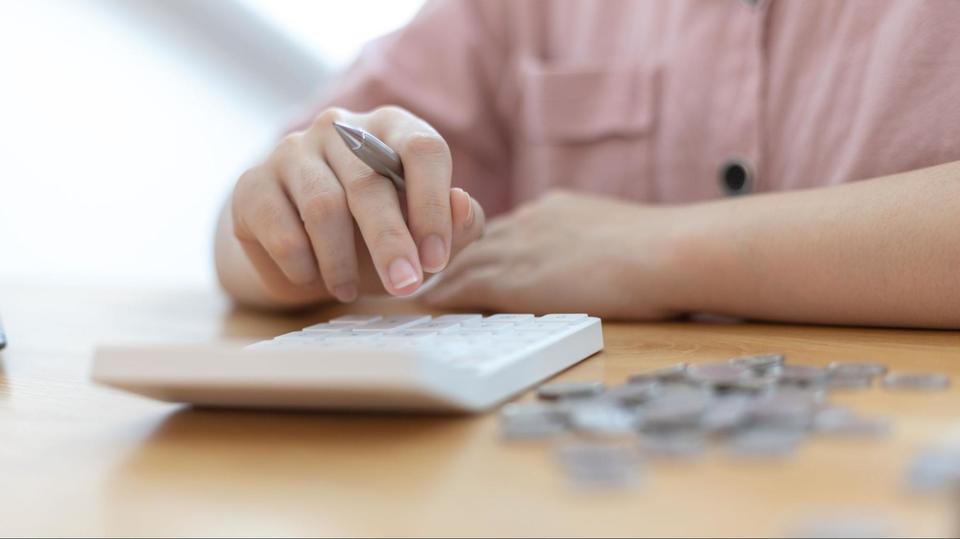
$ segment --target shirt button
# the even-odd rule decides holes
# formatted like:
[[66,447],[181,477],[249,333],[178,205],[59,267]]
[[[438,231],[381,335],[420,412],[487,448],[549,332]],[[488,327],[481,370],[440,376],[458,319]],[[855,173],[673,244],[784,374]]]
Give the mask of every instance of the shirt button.
[[752,191],[754,184],[754,175],[751,166],[745,160],[733,158],[724,162],[719,169],[719,178],[720,184],[724,192],[729,196],[734,196],[746,194]]

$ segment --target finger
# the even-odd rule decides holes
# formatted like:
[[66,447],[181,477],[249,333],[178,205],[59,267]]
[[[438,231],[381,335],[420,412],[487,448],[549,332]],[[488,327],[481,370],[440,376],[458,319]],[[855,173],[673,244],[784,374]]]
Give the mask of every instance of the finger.
[[367,124],[370,131],[398,153],[404,166],[409,228],[417,245],[421,263],[426,271],[433,273],[441,271],[449,261],[452,235],[451,213],[449,192],[451,183],[452,163],[449,147],[442,137],[427,123],[406,111],[395,107],[384,107],[372,112]]
[[234,203],[234,221],[238,239],[243,242],[256,241],[266,252],[289,281],[297,285],[306,285],[319,279],[319,271],[307,236],[296,210],[281,187],[267,170],[254,169],[239,180]]
[[466,246],[482,237],[485,229],[485,214],[480,204],[461,188],[452,188],[450,194],[450,201],[453,232],[451,257]]
[[291,283],[270,256],[256,240],[243,240],[238,238],[238,242],[254,268],[258,277],[266,290],[272,295],[282,300],[303,302],[305,299],[314,298],[320,299],[326,293],[323,284],[319,281],[302,286]]
[[328,291],[341,302],[348,302],[355,300],[358,294],[358,264],[354,239],[354,223],[347,204],[346,194],[333,172],[317,153],[305,148],[295,160],[288,160],[278,165],[285,186],[298,210],[320,269],[320,273]]
[[474,268],[455,279],[444,278],[432,289],[421,298],[429,306],[440,308],[464,308],[495,309],[498,304],[497,276],[500,272],[495,265],[479,268]]
[[331,126],[323,135],[323,156],[337,177],[345,192],[348,206],[356,222],[385,289],[392,294],[402,296],[411,294],[418,288],[422,280],[422,271],[416,245],[404,221],[397,192],[391,181],[376,173],[352,154]]

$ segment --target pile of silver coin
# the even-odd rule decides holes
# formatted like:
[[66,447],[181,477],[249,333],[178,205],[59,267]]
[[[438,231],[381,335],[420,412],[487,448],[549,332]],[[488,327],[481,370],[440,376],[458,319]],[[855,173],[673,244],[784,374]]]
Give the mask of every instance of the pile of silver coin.
[[628,486],[637,483],[640,464],[646,458],[690,458],[700,456],[709,446],[720,446],[732,456],[745,458],[786,457],[813,435],[880,438],[890,433],[891,425],[886,418],[863,416],[850,409],[829,403],[828,396],[832,391],[868,389],[878,384],[886,390],[913,391],[934,391],[949,388],[950,380],[942,374],[890,373],[884,364],[869,362],[837,362],[825,367],[787,363],[783,354],[765,354],[708,363],[680,364],[632,376],[623,384],[609,388],[600,382],[559,382],[541,386],[537,391],[538,401],[508,404],[502,408],[499,418],[502,435],[508,440],[558,439],[554,454],[568,477],[579,486]]

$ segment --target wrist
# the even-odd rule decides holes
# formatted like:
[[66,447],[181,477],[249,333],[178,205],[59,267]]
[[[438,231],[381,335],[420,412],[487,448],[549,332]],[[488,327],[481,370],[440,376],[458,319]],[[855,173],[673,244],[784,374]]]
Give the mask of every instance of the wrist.
[[662,237],[657,272],[661,278],[659,287],[661,291],[663,308],[674,316],[709,310],[709,298],[719,285],[718,279],[722,280],[719,261],[721,245],[725,236],[723,218],[718,218],[715,204],[705,203],[664,208],[666,224]]

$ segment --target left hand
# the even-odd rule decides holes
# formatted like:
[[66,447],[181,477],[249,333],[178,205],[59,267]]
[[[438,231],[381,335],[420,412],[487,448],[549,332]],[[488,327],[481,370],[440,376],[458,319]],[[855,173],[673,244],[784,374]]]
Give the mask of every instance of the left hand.
[[550,194],[490,223],[485,237],[467,248],[437,277],[438,281],[422,298],[430,307],[535,313],[558,312],[582,312],[609,318],[654,319],[670,317],[677,313],[670,308],[671,290],[669,263],[670,232],[679,221],[678,208],[651,207],[605,198],[574,193],[559,192]]

